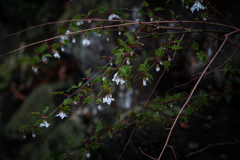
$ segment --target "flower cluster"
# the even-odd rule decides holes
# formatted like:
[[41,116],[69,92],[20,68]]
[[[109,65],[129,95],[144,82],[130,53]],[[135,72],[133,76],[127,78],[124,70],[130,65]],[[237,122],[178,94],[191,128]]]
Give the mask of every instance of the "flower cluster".
[[116,101],[114,100],[116,99],[112,98],[112,94],[109,94],[104,97],[106,98],[103,98],[103,103],[107,103],[109,106],[111,103],[111,101]]
[[60,113],[55,116],[56,118],[57,116],[61,117],[62,120],[64,117],[68,117],[66,113],[62,111]]
[[54,58],[59,58],[60,59],[61,58],[59,52],[57,51],[55,51],[54,56],[53,54]]
[[39,127],[44,127],[44,125],[47,129],[49,127],[50,123],[49,123],[45,120],[42,121],[44,122],[40,124]]
[[114,19],[112,18],[121,19],[119,16],[113,13],[107,18],[110,20]]
[[119,81],[121,85],[125,83],[125,82],[122,77],[118,76],[117,77],[118,73],[115,73],[113,78],[112,81],[114,81],[118,84],[117,85],[119,84]]
[[86,37],[82,42],[83,45],[90,45],[90,42]]
[[194,2],[196,3],[189,9],[192,11],[192,14],[196,8],[197,11],[199,11],[199,9],[205,10],[204,9],[206,8],[198,1]]

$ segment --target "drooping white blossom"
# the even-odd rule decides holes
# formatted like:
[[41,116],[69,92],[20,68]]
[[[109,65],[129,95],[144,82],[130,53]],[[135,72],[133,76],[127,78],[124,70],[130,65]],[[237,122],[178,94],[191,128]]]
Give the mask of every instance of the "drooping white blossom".
[[86,156],[88,158],[90,158],[90,153],[87,153]]
[[168,61],[171,61],[171,58],[169,54],[168,57]]
[[112,94],[109,94],[104,97],[106,98],[103,98],[103,103],[107,103],[109,106],[111,103],[111,101],[116,101],[114,100],[116,99],[112,98]]
[[41,59],[43,63],[47,63],[48,61],[48,59],[47,58],[42,56],[42,58]]
[[62,45],[61,47],[61,51],[64,52],[65,50],[65,49]]
[[83,20],[76,22],[76,25],[79,26],[82,24],[84,24]]
[[186,9],[189,9],[189,5],[186,5]]
[[62,120],[64,117],[68,117],[66,113],[62,111],[58,114],[54,116],[57,117],[57,116],[61,117]]
[[129,65],[130,65],[130,58],[128,57],[126,61],[126,64]]
[[107,36],[106,40],[109,41],[109,38]]
[[122,77],[118,76],[117,77],[118,73],[115,73],[113,78],[112,81],[115,81],[117,84],[117,86],[120,82],[121,85],[125,83],[125,82]]
[[114,19],[113,18],[119,19],[121,18],[117,15],[113,13],[107,18],[110,20]]
[[50,124],[51,123],[49,123],[45,120],[42,121],[44,122],[40,124],[39,127],[44,127],[48,128]]
[[153,22],[153,17],[152,18],[151,16],[150,21]]
[[56,51],[53,56],[55,57],[53,58],[59,58],[60,60],[61,57],[58,51]]
[[196,1],[192,7],[190,9],[192,12],[193,13],[195,9],[198,11],[199,11],[199,9],[205,10],[204,9],[206,8],[198,1]]
[[37,68],[33,66],[32,65],[32,69],[36,74],[38,72],[38,68]]
[[36,137],[36,133],[34,132],[32,132],[32,138],[35,138]]
[[119,30],[118,35],[121,35],[121,31],[120,32]]
[[163,64],[161,60],[160,60],[159,64],[160,63],[161,66]]
[[143,78],[143,86],[147,86],[146,78]]
[[156,66],[156,72],[159,72],[160,71],[160,67],[158,63]]
[[84,38],[84,40],[82,42],[83,45],[90,45],[90,41],[86,38]]
[[74,36],[72,39],[72,43],[76,43],[76,38]]

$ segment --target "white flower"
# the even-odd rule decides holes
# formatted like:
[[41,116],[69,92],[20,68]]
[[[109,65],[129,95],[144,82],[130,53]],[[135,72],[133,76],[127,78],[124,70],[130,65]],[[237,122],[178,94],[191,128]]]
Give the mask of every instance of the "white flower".
[[139,22],[139,18],[137,16],[136,21]]
[[87,153],[86,156],[88,158],[90,158],[90,153]]
[[160,67],[158,63],[156,66],[156,72],[159,72],[160,71]]
[[186,5],[186,9],[189,9],[189,5]]
[[157,27],[158,30],[160,28],[158,24]]
[[118,73],[115,73],[113,78],[112,81],[114,81],[118,84],[117,85],[119,84],[119,81],[121,85],[125,83],[125,81],[121,78],[123,77],[118,76],[117,77]]
[[203,21],[206,21],[207,19],[207,17],[203,17]]
[[88,20],[88,23],[91,23],[91,20]]
[[153,17],[152,18],[151,16],[150,21],[153,22]]
[[76,42],[76,38],[74,36],[72,39],[72,43],[75,43]]
[[62,45],[61,50],[63,53],[65,50],[65,49]]
[[47,63],[48,61],[48,59],[47,58],[42,56],[42,58],[41,58],[43,63]]
[[32,66],[32,70],[36,73],[38,72],[38,68]]
[[133,56],[133,51],[132,52],[131,50],[130,55]]
[[130,65],[130,60],[131,59],[127,58],[126,63],[128,65]]
[[76,22],[76,25],[79,26],[82,24],[84,24],[83,20]]
[[110,95],[106,95],[104,99],[103,97],[103,103],[107,102],[108,105],[112,104],[111,103],[111,101],[116,101],[114,100],[116,99],[112,98],[112,94],[108,94]]
[[199,9],[205,10],[204,9],[206,8],[203,6],[202,5],[199,1],[194,2],[196,3],[189,9],[192,11],[192,14],[196,8],[197,11],[199,11]]
[[56,118],[57,116],[61,117],[62,120],[64,117],[68,117],[66,113],[62,111],[60,113],[55,116]]
[[121,31],[120,32],[119,30],[118,35],[121,35]]
[[68,34],[72,32],[70,30],[66,30],[66,33],[64,34]]
[[106,80],[105,79],[105,77],[102,77],[102,81]]
[[58,52],[59,51],[56,51],[53,56],[55,57],[53,58],[61,58]]
[[78,103],[76,102],[72,102],[76,105]]
[[160,63],[161,66],[163,64],[161,60],[160,60],[159,64]]
[[107,18],[110,20],[114,19],[113,18],[119,19],[121,18],[117,15],[113,13]]
[[106,40],[109,41],[109,38],[107,36]]
[[49,122],[48,124],[46,120],[43,120],[43,124],[42,122],[39,126],[40,127],[46,126],[44,127],[48,128],[50,124]]
[[150,78],[146,77],[146,81],[150,80],[148,79]]
[[36,136],[35,132],[32,132],[32,138],[35,138]]
[[83,45],[90,45],[90,42],[86,37],[82,42]]
[[168,57],[168,61],[171,61],[171,58],[169,54]]
[[143,78],[143,86],[147,86],[146,79],[147,78]]
[[101,105],[98,105],[97,107],[100,111],[102,109]]

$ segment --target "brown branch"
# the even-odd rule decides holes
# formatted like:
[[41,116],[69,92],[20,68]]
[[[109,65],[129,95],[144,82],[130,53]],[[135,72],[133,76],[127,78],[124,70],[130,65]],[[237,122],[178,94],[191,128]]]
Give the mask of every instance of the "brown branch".
[[[221,67],[229,61],[236,52],[238,49],[240,45],[240,43],[230,57],[219,66],[213,70],[208,72],[204,74],[204,77],[211,73],[215,71]],[[193,81],[199,78],[200,77],[197,77],[189,81],[188,82],[181,85],[176,86],[170,89],[166,92],[165,93],[165,94],[176,88],[181,87],[188,84]]]
[[164,152],[169,140],[174,127],[175,126],[178,119],[183,110],[188,103],[192,96],[194,92],[202,78],[206,71],[212,63],[213,61],[221,50],[224,44],[225,44],[228,37],[229,36],[226,36],[224,41],[215,55],[205,69],[197,82],[192,91],[187,100],[179,112],[175,120],[174,121],[174,122],[168,135],[167,139],[163,148],[158,158],[158,160],[160,160],[161,156],[162,158],[163,152]]
[[173,147],[169,145],[166,145],[171,148],[174,154],[175,160],[177,160],[175,152]]
[[211,144],[198,151],[187,154],[186,157],[190,156],[197,153],[201,152],[210,147],[215,146],[229,144],[239,144],[240,142],[226,142],[228,143],[223,143]]
[[128,141],[125,146],[121,154],[121,155],[120,155],[118,160],[122,159],[121,158],[121,156],[122,156],[124,152],[132,137],[134,132],[138,126],[139,125],[136,125],[131,134],[128,140]]
[[148,157],[154,160],[158,160],[157,159],[150,156],[143,152],[140,147],[139,148],[142,153],[143,154]]

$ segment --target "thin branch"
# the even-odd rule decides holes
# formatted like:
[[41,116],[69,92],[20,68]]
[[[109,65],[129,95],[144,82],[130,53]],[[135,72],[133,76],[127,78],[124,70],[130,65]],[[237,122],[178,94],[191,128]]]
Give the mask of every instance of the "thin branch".
[[163,152],[164,152],[170,138],[172,132],[180,115],[185,107],[188,103],[197,87],[206,71],[212,63],[218,54],[221,50],[224,44],[225,44],[228,37],[229,36],[226,36],[224,41],[215,55],[205,69],[197,82],[192,91],[187,100],[179,112],[175,120],[174,121],[174,122],[168,135],[167,139],[163,148],[158,158],[158,160],[160,160],[161,156],[162,158]]
[[177,160],[175,152],[173,147],[169,145],[166,145],[172,149],[174,154],[175,160]]
[[187,154],[186,157],[190,156],[197,153],[201,152],[210,147],[215,146],[229,144],[239,144],[240,142],[226,142],[228,143],[223,143],[211,144],[198,151]]
[[120,160],[124,152],[132,137],[134,132],[138,126],[139,125],[136,125],[131,134],[128,140],[128,141],[125,146],[121,154],[122,155],[120,155],[118,160]]
[[[208,72],[204,74],[204,77],[213,72],[214,72],[228,62],[236,52],[238,49],[240,45],[240,43],[230,57],[219,66],[213,70]],[[181,87],[188,84],[193,81],[199,78],[200,77],[197,77],[189,81],[188,82],[181,85],[176,86],[170,89],[166,92],[164,93],[167,93],[176,88]]]
[[150,156],[143,152],[141,148],[139,146],[139,148],[142,153],[143,154],[148,157],[154,160],[158,160],[157,159]]

